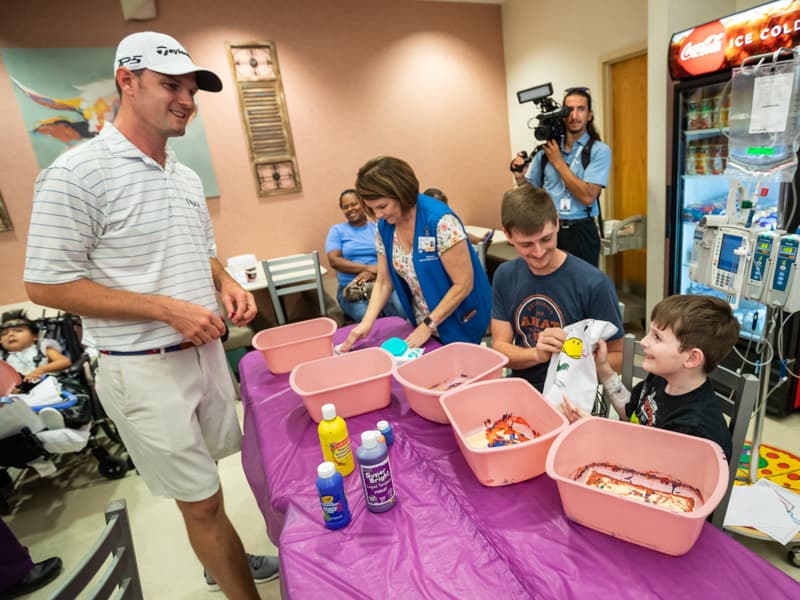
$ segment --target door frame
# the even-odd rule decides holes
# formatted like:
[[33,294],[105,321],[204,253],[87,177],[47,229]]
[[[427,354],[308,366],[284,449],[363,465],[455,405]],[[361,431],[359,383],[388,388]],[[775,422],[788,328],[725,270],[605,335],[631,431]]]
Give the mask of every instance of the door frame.
[[[612,66],[616,63],[632,58],[647,54],[647,42],[640,43],[600,57],[599,61],[600,71],[600,80],[602,84],[601,92],[603,104],[602,128],[604,141],[613,149],[613,127],[614,123],[612,107],[613,105]],[[609,177],[609,182],[601,199],[601,208],[604,219],[614,219],[614,192],[613,177]]]

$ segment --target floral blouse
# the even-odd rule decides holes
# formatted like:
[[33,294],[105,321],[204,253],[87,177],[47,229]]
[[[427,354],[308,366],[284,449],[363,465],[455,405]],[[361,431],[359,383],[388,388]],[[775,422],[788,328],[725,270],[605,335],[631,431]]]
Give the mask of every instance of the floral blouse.
[[[400,243],[395,229],[393,240],[392,266],[397,273],[409,286],[412,296],[412,304],[417,323],[421,323],[430,312],[422,292],[415,270],[412,258],[413,250],[407,251]],[[439,257],[460,241],[467,239],[467,235],[458,218],[451,214],[445,214],[439,221],[437,225],[437,245]],[[379,233],[376,232],[376,250],[379,255],[386,256],[386,251]],[[415,237],[414,244],[418,243]]]

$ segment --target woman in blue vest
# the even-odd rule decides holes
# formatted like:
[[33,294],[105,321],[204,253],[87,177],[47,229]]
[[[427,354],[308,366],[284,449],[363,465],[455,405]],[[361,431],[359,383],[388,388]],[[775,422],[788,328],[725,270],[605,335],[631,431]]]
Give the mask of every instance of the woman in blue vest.
[[482,338],[490,321],[491,289],[489,282],[460,220],[446,204],[419,193],[419,183],[412,169],[405,161],[392,157],[378,157],[367,162],[358,172],[356,190],[368,213],[378,219],[378,233],[376,241],[378,256],[376,283],[365,315],[342,346],[343,351],[349,350],[355,342],[369,334],[375,320],[395,289],[409,319],[416,328],[405,340],[411,348],[421,346],[434,334],[445,343],[460,341],[478,343]]

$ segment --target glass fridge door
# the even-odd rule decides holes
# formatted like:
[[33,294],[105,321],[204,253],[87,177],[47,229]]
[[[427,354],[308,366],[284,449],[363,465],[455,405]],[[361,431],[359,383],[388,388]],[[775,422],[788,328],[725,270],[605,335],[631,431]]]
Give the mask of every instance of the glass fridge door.
[[[723,293],[691,280],[688,275],[696,223],[705,215],[721,215],[725,213],[730,180],[725,174],[728,152],[728,122],[730,103],[730,86],[723,82],[704,86],[688,89],[680,97],[676,121],[680,124],[677,171],[676,194],[679,209],[675,245],[675,258],[674,289],[676,293],[708,294],[724,297]],[[743,299],[734,311],[741,326],[741,336],[753,340],[760,340],[763,336],[766,307],[759,302]],[[754,222],[767,228],[775,225],[780,188],[768,189],[766,196],[760,197]],[[749,182],[743,182],[746,189]]]

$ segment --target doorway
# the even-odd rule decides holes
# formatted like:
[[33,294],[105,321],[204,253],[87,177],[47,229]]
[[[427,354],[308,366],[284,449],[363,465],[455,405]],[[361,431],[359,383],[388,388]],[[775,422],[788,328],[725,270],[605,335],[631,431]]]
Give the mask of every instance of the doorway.
[[[610,198],[606,201],[607,219],[621,220],[636,215],[647,215],[647,55],[644,51],[605,63],[607,88],[610,92],[610,125],[607,129],[612,153],[612,167],[610,181]],[[614,282],[621,300],[625,305],[625,322],[639,322],[645,319],[644,313],[646,282],[646,248],[626,250],[606,257],[605,270]]]

